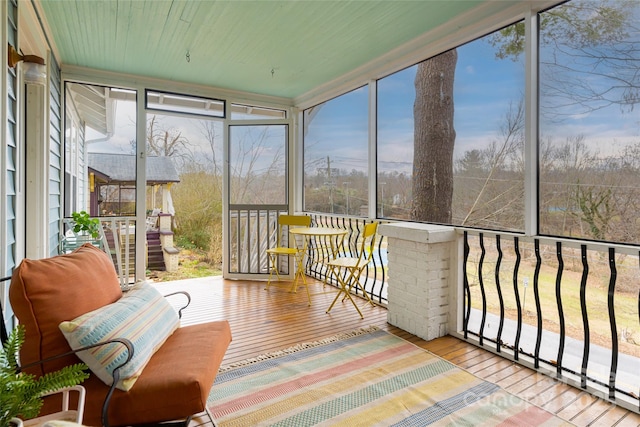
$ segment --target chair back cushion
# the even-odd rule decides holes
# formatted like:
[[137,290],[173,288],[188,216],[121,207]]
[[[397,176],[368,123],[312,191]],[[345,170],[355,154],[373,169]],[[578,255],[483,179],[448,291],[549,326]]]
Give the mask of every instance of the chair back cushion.
[[[122,296],[119,280],[111,259],[106,253],[90,244],[86,244],[71,253],[38,260],[24,259],[14,271],[9,292],[11,306],[20,323],[25,326],[25,341],[21,349],[21,364],[24,366],[71,350],[69,345],[58,326],[63,321],[73,319],[83,314],[119,300]],[[42,365],[27,371],[37,375],[56,370],[73,363],[80,363],[74,354]]]

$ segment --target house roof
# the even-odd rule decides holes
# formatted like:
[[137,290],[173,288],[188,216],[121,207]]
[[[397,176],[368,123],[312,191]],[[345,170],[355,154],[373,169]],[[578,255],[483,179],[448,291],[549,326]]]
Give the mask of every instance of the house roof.
[[[88,153],[88,167],[104,180],[111,183],[135,183],[136,159],[135,155],[117,154]],[[167,157],[149,156],[146,164],[147,184],[158,184],[174,182],[180,182],[179,176],[171,158]]]

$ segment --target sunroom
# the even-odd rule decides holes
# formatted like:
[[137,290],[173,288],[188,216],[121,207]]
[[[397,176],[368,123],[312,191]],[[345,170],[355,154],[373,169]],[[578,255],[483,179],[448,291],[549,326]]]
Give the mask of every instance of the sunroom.
[[[106,208],[99,217],[113,228],[133,230],[131,268],[122,285],[146,278],[146,257],[144,228],[158,196],[147,175],[149,158],[168,157],[180,176],[170,189],[176,224],[181,225],[186,207],[217,205],[204,233],[221,241],[223,278],[262,281],[269,275],[265,249],[272,243],[279,213],[309,214],[314,224],[347,229],[354,237],[365,223],[378,221],[381,239],[366,281],[367,293],[387,311],[388,323],[428,341],[449,334],[545,373],[636,413],[640,410],[640,181],[640,128],[635,108],[640,100],[640,5],[634,1],[455,1],[217,2],[133,0],[83,1],[14,0],[2,3],[3,45],[16,62],[3,72],[4,106],[0,110],[3,133],[0,232],[0,277],[9,276],[22,259],[56,256],[70,213],[87,210],[109,195],[92,194],[95,182],[89,162],[91,154],[135,155],[135,182],[128,182],[125,216]],[[6,328],[13,327],[6,284],[0,284]],[[326,281],[327,271],[309,266],[307,276]]]

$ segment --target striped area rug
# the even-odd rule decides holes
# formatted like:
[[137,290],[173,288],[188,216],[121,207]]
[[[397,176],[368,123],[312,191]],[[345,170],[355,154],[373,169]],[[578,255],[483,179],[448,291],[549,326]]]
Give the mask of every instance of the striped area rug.
[[532,405],[515,396],[396,336],[373,327],[369,329],[335,336],[319,342],[302,345],[221,369],[209,397],[209,407],[218,426],[346,426],[425,426],[429,425],[546,426],[570,425],[549,412]]

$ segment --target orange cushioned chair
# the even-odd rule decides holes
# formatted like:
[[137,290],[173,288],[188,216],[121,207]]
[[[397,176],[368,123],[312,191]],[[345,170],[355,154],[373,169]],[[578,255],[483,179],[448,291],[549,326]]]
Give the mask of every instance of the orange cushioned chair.
[[[227,320],[177,328],[153,355],[130,391],[116,389],[110,400],[106,419],[102,416],[103,404],[110,388],[93,374],[82,384],[86,389],[85,414],[83,424],[94,426],[101,425],[131,425],[189,418],[206,410],[206,401],[224,355],[231,341],[231,332]],[[67,321],[120,300],[123,296],[115,269],[109,256],[88,243],[71,253],[40,260],[24,260],[14,272],[9,292],[11,305],[20,323],[25,326],[26,337],[20,355],[23,366],[70,351],[70,347],[59,328],[60,322]],[[39,375],[81,361],[73,354],[27,370],[31,374]],[[59,407],[58,402],[46,402],[41,415],[48,413],[48,407]]]

